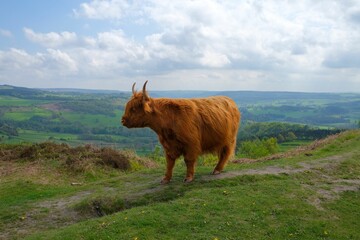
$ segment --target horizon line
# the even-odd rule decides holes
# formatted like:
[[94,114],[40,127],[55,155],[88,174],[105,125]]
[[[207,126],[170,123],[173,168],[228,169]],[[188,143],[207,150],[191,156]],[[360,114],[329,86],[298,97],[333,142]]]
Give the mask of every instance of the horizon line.
[[[200,90],[202,89],[186,90],[182,89],[178,90],[172,89],[168,89],[170,90],[147,90],[150,92],[218,92],[216,93],[223,92],[256,92],[289,93],[304,93],[335,94],[360,94],[360,90],[359,92],[345,92],[317,91],[302,91],[280,90]],[[124,93],[130,92],[131,94],[131,90],[122,90],[104,89],[84,88],[56,87],[32,87],[18,86],[7,84],[0,84],[0,88],[2,86],[7,86],[11,87],[20,88],[34,89],[46,91],[56,90],[58,91],[62,90],[67,91],[93,91],[114,92],[126,92]]]

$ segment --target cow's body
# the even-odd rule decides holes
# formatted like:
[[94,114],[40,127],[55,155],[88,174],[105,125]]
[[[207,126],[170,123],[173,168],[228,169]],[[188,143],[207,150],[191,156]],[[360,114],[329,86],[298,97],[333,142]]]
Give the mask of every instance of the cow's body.
[[172,176],[172,171],[177,158],[183,155],[187,168],[186,182],[192,181],[194,174],[194,167],[198,156],[204,153],[215,153],[219,156],[219,161],[213,173],[217,174],[221,172],[225,164],[235,149],[237,133],[240,119],[240,113],[234,101],[227,97],[219,96],[215,97],[183,99],[157,98],[149,98],[145,89],[146,83],[141,94],[133,91],[133,98],[128,102],[122,122],[126,127],[149,127],[154,130],[157,134],[166,154],[167,164],[167,170],[164,178],[161,182],[165,183],[169,182]]

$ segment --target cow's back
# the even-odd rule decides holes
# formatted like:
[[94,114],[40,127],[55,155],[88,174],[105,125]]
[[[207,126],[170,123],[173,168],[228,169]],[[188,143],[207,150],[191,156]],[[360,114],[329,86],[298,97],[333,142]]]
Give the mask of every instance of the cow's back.
[[217,151],[224,146],[228,145],[232,142],[236,141],[236,137],[240,120],[240,113],[235,102],[231,99],[227,97],[221,96],[212,97],[196,99],[192,99],[196,105],[199,122],[198,121],[201,139],[201,147],[203,152],[212,152]]

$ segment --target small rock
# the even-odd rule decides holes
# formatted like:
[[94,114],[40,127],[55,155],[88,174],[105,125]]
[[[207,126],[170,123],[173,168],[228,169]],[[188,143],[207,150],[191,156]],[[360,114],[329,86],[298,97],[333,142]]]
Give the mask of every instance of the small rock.
[[78,183],[74,182],[70,184],[73,186],[78,186],[82,185],[82,183]]

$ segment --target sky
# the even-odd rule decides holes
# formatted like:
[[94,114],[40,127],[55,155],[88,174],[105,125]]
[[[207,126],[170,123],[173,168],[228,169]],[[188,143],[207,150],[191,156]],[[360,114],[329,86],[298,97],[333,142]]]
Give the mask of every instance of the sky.
[[209,90],[213,91],[240,90],[320,92],[360,92],[360,0],[303,0],[299,1],[285,0],[170,0],[130,0],[65,0],[57,1],[35,0],[28,1],[18,0],[1,0],[0,5],[0,84],[5,84],[36,88],[79,88],[92,89],[129,90],[135,81],[140,89],[145,80],[149,80],[148,86],[149,90]]

